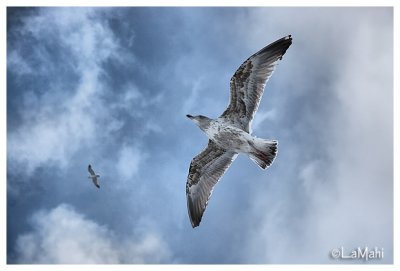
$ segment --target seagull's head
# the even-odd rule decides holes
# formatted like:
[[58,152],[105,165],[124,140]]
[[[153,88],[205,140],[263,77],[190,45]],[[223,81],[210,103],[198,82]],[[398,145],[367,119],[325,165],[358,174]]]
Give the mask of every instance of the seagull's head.
[[201,115],[193,116],[189,114],[185,116],[187,116],[190,119],[203,130],[209,126],[211,119],[205,116]]

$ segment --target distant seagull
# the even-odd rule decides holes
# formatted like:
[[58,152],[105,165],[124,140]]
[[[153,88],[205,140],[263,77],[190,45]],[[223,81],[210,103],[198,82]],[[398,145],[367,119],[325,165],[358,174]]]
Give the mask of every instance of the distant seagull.
[[101,175],[96,175],[92,168],[90,164],[89,163],[88,170],[90,174],[91,175],[87,178],[91,178],[94,184],[97,188],[100,188],[97,178],[101,177],[99,176]]
[[230,81],[230,102],[227,108],[219,118],[213,119],[200,115],[196,116],[188,115],[186,116],[197,124],[202,131],[206,133],[209,139],[208,146],[191,161],[189,172],[186,185],[187,204],[190,220],[193,228],[199,225],[209,199],[212,193],[213,188],[240,152],[245,154],[263,169],[268,168],[272,163],[277,153],[277,141],[261,139],[251,135],[251,123],[258,108],[266,83],[272,74],[278,61],[281,60],[286,51],[292,43],[291,34],[278,40],[262,49],[247,59],[237,70]]

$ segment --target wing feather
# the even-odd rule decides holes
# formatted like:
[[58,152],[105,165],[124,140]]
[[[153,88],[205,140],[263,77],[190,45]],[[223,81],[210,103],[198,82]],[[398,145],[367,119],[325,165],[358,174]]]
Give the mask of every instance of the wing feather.
[[189,217],[193,227],[199,226],[203,214],[206,208],[209,199],[212,193],[213,188],[237,156],[236,153],[227,151],[220,148],[210,140],[207,147],[198,155],[194,157],[191,163],[186,185],[187,204]]
[[90,164],[88,166],[88,170],[91,175],[95,175],[95,173],[92,168]]
[[92,180],[94,184],[97,188],[101,188],[100,187],[97,177],[92,177]]
[[238,126],[248,132],[251,130],[251,122],[258,108],[264,89],[266,83],[272,74],[278,61],[282,58],[286,51],[292,43],[292,37],[289,35],[270,44],[251,56],[240,66],[232,77],[230,83],[230,101],[228,106],[221,116],[233,124]]

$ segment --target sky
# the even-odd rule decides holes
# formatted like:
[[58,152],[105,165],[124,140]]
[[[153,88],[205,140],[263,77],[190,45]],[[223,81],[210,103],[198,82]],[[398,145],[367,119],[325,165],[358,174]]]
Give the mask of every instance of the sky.
[[[7,8],[7,264],[113,263],[118,264],[304,264],[393,263],[393,8],[66,8]],[[229,79],[245,59],[266,45],[288,34],[292,34],[293,42],[268,82],[253,124],[253,136],[279,141],[277,158],[268,170],[264,171],[242,154],[238,157],[216,186],[199,227],[192,229],[187,212],[185,187],[190,161],[207,145],[208,137],[185,114],[201,114],[216,119],[225,109],[229,100]],[[384,248],[384,258],[375,260],[342,260],[329,257],[333,249],[342,247],[346,254],[359,247]],[[100,189],[95,188],[88,176],[88,163],[100,176]]]

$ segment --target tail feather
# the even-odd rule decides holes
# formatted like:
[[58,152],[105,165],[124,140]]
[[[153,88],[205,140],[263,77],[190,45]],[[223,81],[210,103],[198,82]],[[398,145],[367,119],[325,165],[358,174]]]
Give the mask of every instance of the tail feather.
[[254,151],[248,154],[250,159],[254,161],[257,165],[264,169],[268,168],[271,165],[275,158],[277,153],[277,146],[278,142],[276,140],[272,140],[256,139],[254,147]]

